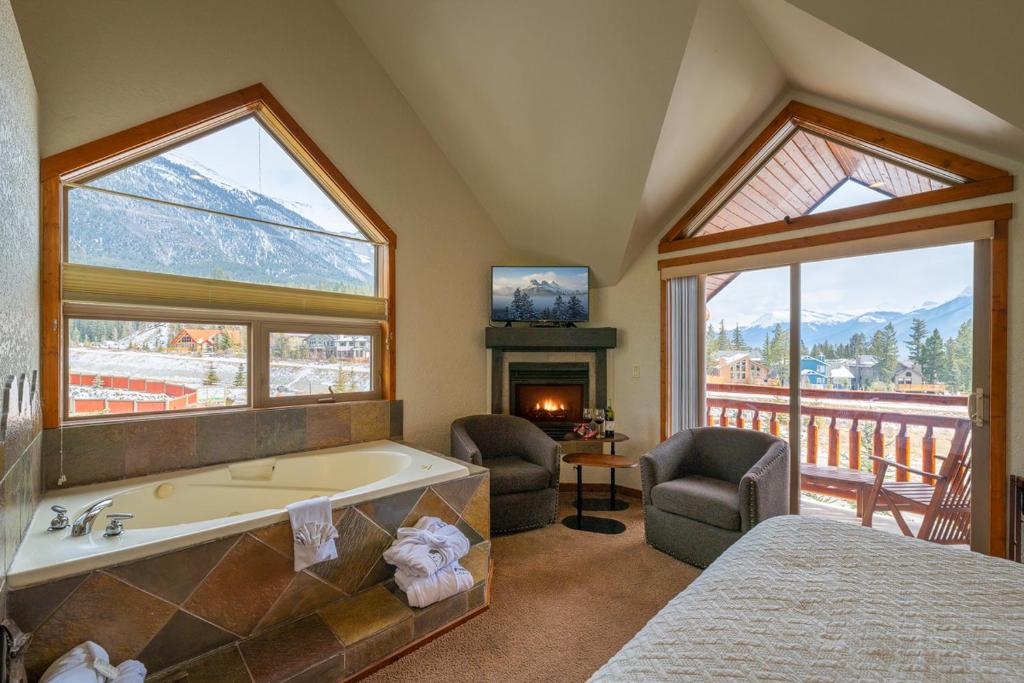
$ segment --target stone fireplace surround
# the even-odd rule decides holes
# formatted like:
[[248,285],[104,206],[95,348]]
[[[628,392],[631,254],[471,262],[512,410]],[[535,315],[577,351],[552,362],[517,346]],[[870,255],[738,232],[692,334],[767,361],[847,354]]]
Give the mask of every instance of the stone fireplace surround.
[[[492,414],[512,414],[515,382],[526,378],[530,381],[542,381],[545,369],[550,370],[551,384],[558,384],[566,374],[575,375],[584,385],[586,406],[603,407],[608,403],[608,372],[607,351],[617,345],[617,329],[611,328],[488,327],[485,331],[485,346],[491,350],[491,377],[490,402]],[[585,382],[575,371],[581,365],[586,365],[587,369]]]

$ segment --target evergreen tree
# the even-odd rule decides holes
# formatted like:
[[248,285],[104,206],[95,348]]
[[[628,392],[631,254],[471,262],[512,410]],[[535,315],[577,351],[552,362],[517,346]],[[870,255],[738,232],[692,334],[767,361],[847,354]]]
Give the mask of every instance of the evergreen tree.
[[335,392],[342,393],[349,392],[357,390],[355,374],[351,368],[339,363],[333,388]]
[[731,344],[733,349],[738,350],[748,350],[749,348],[744,339],[738,323],[737,322],[732,335]]
[[949,372],[953,388],[962,393],[967,393],[972,385],[973,345],[973,321],[969,319],[960,326],[955,337],[952,338],[952,351]]
[[911,362],[924,365],[922,358],[925,341],[928,335],[925,322],[921,319],[915,318],[912,322],[910,333],[910,337],[905,341],[909,352],[908,356]]
[[566,314],[569,321],[582,320],[586,318],[586,311],[582,303],[582,302],[576,294],[572,294],[569,299],[567,306]]
[[239,364],[237,371],[233,380],[233,386],[240,388],[245,386],[246,382],[245,369],[243,364]]
[[868,352],[878,360],[876,366],[879,379],[885,383],[891,383],[898,358],[898,346],[897,335],[891,322],[883,328],[874,333]]
[[534,307],[534,304],[531,298],[527,293],[523,292],[521,295],[521,299],[520,303],[523,320],[534,320],[538,317]]
[[857,332],[850,337],[849,345],[848,356],[855,359],[867,353],[867,339],[863,333]]
[[555,298],[552,310],[553,319],[558,320],[565,320],[567,317],[567,307],[561,295],[559,294]]
[[220,380],[213,363],[209,363],[207,366],[207,370],[203,380],[203,386],[213,386],[219,383]]
[[522,320],[523,294],[520,288],[516,288],[514,292],[510,308],[511,308],[511,316],[513,320]]
[[721,320],[718,335],[719,350],[727,350],[731,349],[729,337],[724,324],[724,320]]
[[705,342],[705,365],[706,371],[711,371],[714,366],[714,358],[716,353],[720,350],[718,347],[718,338],[713,326],[710,322],[706,325]]
[[931,384],[938,382],[940,377],[944,372],[944,366],[946,358],[944,341],[937,328],[932,333],[923,343],[920,352],[920,363],[925,382]]

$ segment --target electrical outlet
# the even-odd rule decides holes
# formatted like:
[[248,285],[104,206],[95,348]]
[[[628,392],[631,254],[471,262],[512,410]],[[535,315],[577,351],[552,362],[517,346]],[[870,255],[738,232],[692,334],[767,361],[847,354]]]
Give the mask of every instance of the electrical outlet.
[[633,365],[632,368],[632,378],[640,378],[640,366],[638,365]]

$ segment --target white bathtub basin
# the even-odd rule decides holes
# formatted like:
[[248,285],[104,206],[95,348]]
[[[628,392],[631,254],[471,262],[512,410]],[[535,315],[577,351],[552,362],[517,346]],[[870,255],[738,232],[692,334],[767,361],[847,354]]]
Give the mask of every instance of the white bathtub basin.
[[[14,589],[49,581],[86,571],[186,547],[207,540],[272,524],[287,518],[284,505],[309,497],[329,496],[334,509],[467,475],[467,467],[396,442],[377,441],[237,463],[176,472],[49,492],[38,505],[25,538],[8,573],[9,586]],[[115,502],[97,516],[91,534],[73,538],[68,530],[48,532],[52,505],[64,505],[72,520],[88,506],[107,497]],[[119,537],[103,537],[107,513],[131,512],[136,516],[125,523],[126,532]]]

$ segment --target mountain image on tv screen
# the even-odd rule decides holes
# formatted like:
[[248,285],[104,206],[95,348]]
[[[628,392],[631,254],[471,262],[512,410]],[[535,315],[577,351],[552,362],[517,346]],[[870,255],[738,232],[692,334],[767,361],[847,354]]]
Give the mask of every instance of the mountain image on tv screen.
[[587,267],[518,267],[496,266],[492,268],[492,321],[548,321],[581,322],[589,320],[589,271]]

